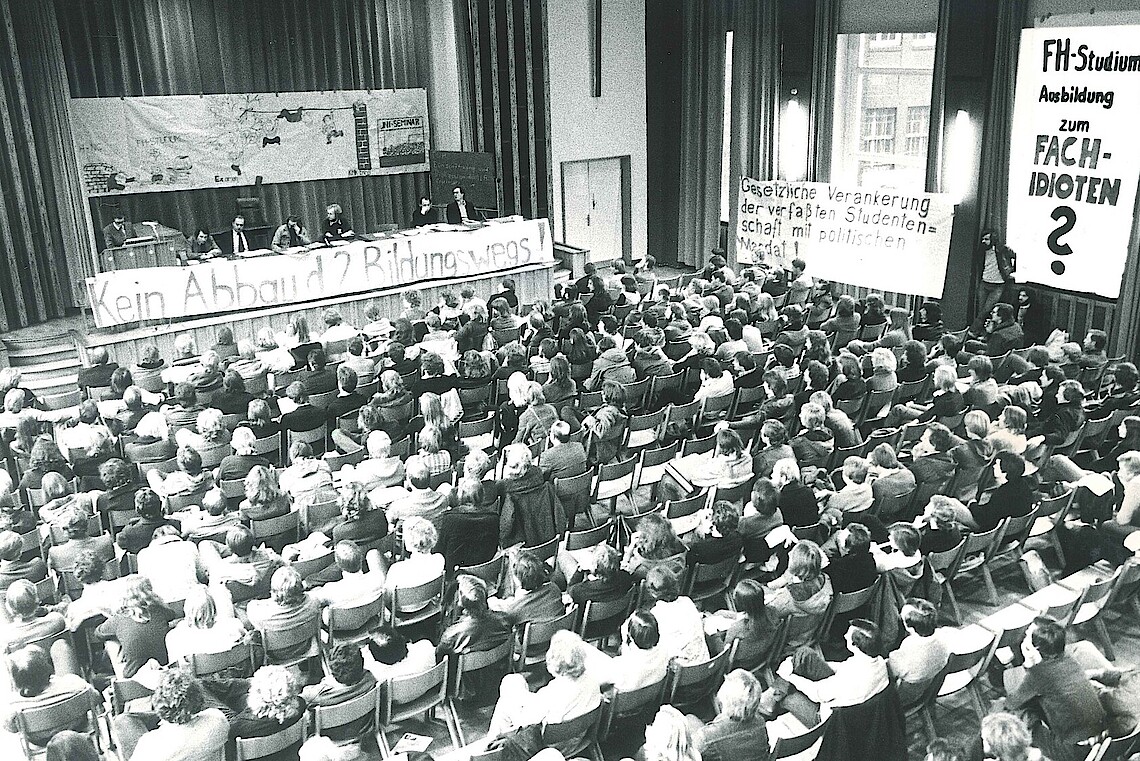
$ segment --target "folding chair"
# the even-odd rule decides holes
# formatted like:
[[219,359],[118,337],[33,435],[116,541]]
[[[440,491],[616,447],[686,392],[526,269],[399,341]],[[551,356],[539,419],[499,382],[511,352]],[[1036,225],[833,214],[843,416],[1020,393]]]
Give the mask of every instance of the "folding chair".
[[680,709],[695,705],[715,693],[720,685],[732,659],[735,648],[734,644],[723,648],[721,652],[704,661],[693,664],[684,665],[674,661],[670,664],[671,679],[666,694],[668,703]]
[[449,658],[455,660],[452,670],[454,677],[448,692],[447,709],[451,716],[451,720],[457,731],[458,743],[457,747],[462,747],[466,745],[456,701],[463,693],[463,681],[470,674],[494,667],[501,664],[504,672],[508,671],[513,647],[513,640],[509,637],[503,643],[489,650],[450,655]]
[[591,503],[600,503],[606,500],[610,501],[610,515],[616,514],[617,509],[617,498],[624,495],[633,509],[632,495],[634,486],[634,475],[638,462],[638,456],[631,456],[618,462],[601,465],[598,470],[598,474],[591,497]]
[[555,632],[562,630],[573,631],[579,612],[577,605],[571,605],[566,614],[544,621],[528,621],[522,625],[517,648],[512,654],[512,671],[517,673],[541,664],[545,664],[547,651],[550,640]]
[[603,761],[603,757],[597,741],[598,731],[602,716],[603,705],[599,704],[595,709],[581,716],[558,723],[544,724],[542,728],[542,742],[544,746],[558,749],[566,759],[586,755],[593,761]]
[[249,676],[253,670],[253,650],[249,642],[242,642],[226,652],[213,654],[194,653],[191,657],[191,666],[193,675],[198,678],[211,677],[233,669],[242,668],[241,676]]
[[435,579],[414,587],[395,587],[391,594],[391,620],[396,628],[402,628],[423,622],[437,616],[442,617],[442,599],[445,575],[441,575]]
[[257,761],[258,759],[275,758],[294,746],[299,747],[303,743],[307,733],[306,728],[307,716],[303,716],[293,724],[269,736],[253,738],[235,738],[235,761]]

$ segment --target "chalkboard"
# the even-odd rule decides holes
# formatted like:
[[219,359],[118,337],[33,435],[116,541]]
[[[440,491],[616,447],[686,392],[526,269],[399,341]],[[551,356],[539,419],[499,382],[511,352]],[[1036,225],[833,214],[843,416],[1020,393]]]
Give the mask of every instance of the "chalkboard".
[[463,187],[467,199],[483,210],[494,210],[497,215],[497,186],[495,173],[494,156],[490,153],[447,151],[430,151],[430,172],[433,203],[440,207],[445,206],[453,200],[452,189],[458,185]]

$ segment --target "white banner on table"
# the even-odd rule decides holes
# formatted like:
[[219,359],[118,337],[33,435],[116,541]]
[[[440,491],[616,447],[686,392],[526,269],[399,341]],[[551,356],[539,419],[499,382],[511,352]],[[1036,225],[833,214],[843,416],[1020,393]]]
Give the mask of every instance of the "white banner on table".
[[476,276],[532,264],[544,264],[554,262],[553,242],[545,219],[490,224],[470,231],[441,231],[397,235],[372,242],[362,241],[296,254],[271,255],[181,267],[158,267],[102,273],[87,279],[88,297],[97,327],[279,306],[433,280]]
[[82,98],[70,100],[71,125],[79,168],[87,197],[252,184],[259,175],[264,183],[275,183],[427,171],[429,142],[426,92],[423,88],[394,90],[267,93],[116,98]]
[[809,275],[843,283],[936,298],[942,297],[954,210],[953,202],[944,194],[912,193],[890,189],[850,188],[815,182],[759,181],[742,177],[737,212],[737,253],[740,263],[762,263],[775,267],[788,267],[797,256],[807,262]]
[[1140,142],[1135,135],[1140,115],[1140,26],[1029,28],[1022,31],[1010,149],[1007,243],[1017,255],[1016,279],[1073,291],[1092,293],[1111,298],[1118,297],[1126,259],[1140,168]]

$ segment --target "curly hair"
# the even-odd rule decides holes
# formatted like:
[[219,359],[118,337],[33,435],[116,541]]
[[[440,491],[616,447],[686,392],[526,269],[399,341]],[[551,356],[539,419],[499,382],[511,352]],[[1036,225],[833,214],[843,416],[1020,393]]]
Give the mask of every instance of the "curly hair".
[[175,668],[165,672],[151,698],[151,704],[160,720],[168,723],[183,725],[189,723],[194,716],[204,709],[204,698],[200,684],[187,669]]

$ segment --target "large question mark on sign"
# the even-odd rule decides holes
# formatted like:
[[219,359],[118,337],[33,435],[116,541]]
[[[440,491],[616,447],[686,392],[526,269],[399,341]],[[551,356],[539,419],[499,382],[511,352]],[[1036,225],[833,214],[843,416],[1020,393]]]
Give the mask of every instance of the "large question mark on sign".
[[[1071,207],[1062,205],[1055,208],[1050,215],[1052,219],[1057,220],[1065,219],[1063,223],[1053,230],[1049,235],[1047,241],[1050,251],[1057,256],[1067,256],[1073,253],[1073,248],[1066,243],[1060,242],[1060,238],[1072,230],[1076,221],[1076,213]],[[1065,274],[1065,263],[1059,259],[1051,262],[1051,269],[1054,274],[1059,275]]]

